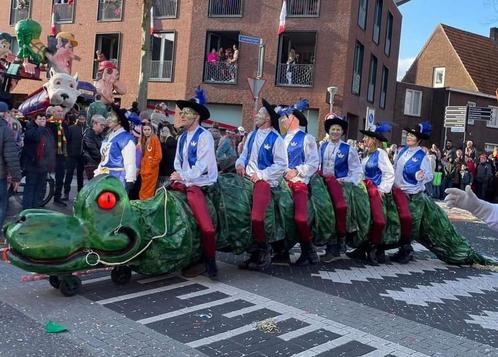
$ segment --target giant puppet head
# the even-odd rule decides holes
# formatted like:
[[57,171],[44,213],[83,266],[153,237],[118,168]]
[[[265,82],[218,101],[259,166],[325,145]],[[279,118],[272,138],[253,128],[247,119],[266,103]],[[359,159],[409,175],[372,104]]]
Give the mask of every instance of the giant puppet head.
[[15,55],[11,52],[11,44],[12,36],[9,34],[0,32],[0,61],[11,62],[15,59]]
[[64,73],[71,74],[71,69],[73,60],[75,56],[72,49],[78,45],[73,34],[68,32],[59,32],[56,37],[57,44],[56,45],[56,51],[54,55],[46,54],[46,56],[49,60],[52,66],[55,68],[56,72],[60,72]]
[[109,105],[113,103],[114,99],[113,97],[114,93],[121,95],[125,94],[127,92],[126,87],[123,82],[119,81],[119,73],[118,69],[116,65],[113,61],[105,60],[100,60],[98,69],[97,74],[97,82],[96,80],[95,85],[97,92],[101,96],[101,100],[104,104]]
[[66,73],[58,73],[51,69],[50,72],[51,79],[44,85],[44,89],[47,91],[49,99],[51,105],[56,105],[61,106],[64,110],[64,115],[68,113],[73,107],[78,97],[82,93],[77,89],[78,85],[78,73],[74,77]]

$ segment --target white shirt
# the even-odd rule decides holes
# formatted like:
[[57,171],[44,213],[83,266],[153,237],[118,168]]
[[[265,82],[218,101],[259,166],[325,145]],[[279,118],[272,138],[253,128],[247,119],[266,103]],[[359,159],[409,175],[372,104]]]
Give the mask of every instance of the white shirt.
[[[433,178],[432,166],[428,155],[425,155],[421,165],[421,169],[415,175],[418,182],[415,185],[408,182],[404,179],[403,172],[405,164],[407,163],[418,150],[421,150],[420,146],[416,146],[418,147],[408,148],[399,158],[395,158],[395,185],[399,187],[403,191],[409,194],[414,194],[425,191],[425,183],[432,182]],[[398,152],[397,156],[400,154]]]
[[[243,151],[236,162],[236,166],[244,166],[246,171],[246,175],[251,176],[255,173],[262,180],[267,181],[271,187],[276,187],[288,166],[287,152],[286,151],[284,141],[278,132],[272,128],[265,129],[259,129],[250,133],[244,145]],[[274,164],[261,171],[258,167],[258,157],[260,148],[263,144],[268,134],[273,131],[278,136],[273,146],[272,155],[273,153],[273,163]],[[252,135],[256,135],[251,152],[248,154],[248,144]],[[249,154],[249,161],[246,167],[245,163]]]
[[[179,173],[183,180],[183,182],[187,187],[194,186],[202,187],[214,184],[217,180],[218,176],[218,171],[214,147],[214,140],[212,135],[208,130],[204,130],[199,136],[197,146],[197,161],[191,168],[188,159],[188,150],[193,136],[197,130],[188,131],[183,149],[183,153],[179,153],[180,145],[177,145],[174,164],[175,171]],[[183,166],[180,162],[180,154],[183,158]]]
[[[125,174],[125,182],[135,182],[137,174],[136,161],[136,146],[133,140],[130,140],[127,144],[121,151],[123,162]],[[100,151],[102,156],[101,162],[97,168],[94,172],[95,176],[105,172],[106,172],[104,167],[109,159],[109,151],[112,144],[111,140],[118,135],[125,131],[122,127],[115,131],[111,131],[106,137],[102,143]]]
[[[363,172],[360,160],[358,154],[357,150],[351,146],[349,146],[348,165],[348,175],[342,178],[338,178],[337,180],[343,182],[350,182],[358,185],[363,178]],[[340,144],[346,142],[340,140],[336,143],[329,141],[324,153],[323,158],[324,162],[321,162],[321,169],[324,176],[335,176],[335,165],[336,155]],[[322,143],[324,146],[327,142]],[[322,159],[320,156],[320,160]]]
[[[311,134],[306,134],[305,136],[303,145],[305,161],[304,163],[295,167],[298,172],[298,175],[289,181],[296,182],[303,182],[308,184],[310,179],[313,174],[317,172],[319,165],[319,158],[318,151],[315,138]],[[287,150],[295,135],[301,129],[297,129],[288,132],[284,139],[285,146],[286,150]],[[285,171],[289,171],[289,167],[288,169]]]
[[[389,157],[386,151],[382,149],[378,148],[377,151],[379,152],[378,161],[378,167],[382,173],[381,181],[377,188],[380,192],[387,193],[391,192],[392,187],[394,183],[394,169],[392,164],[389,159]],[[371,156],[369,155],[362,159],[362,163],[363,173],[365,171],[366,164]]]

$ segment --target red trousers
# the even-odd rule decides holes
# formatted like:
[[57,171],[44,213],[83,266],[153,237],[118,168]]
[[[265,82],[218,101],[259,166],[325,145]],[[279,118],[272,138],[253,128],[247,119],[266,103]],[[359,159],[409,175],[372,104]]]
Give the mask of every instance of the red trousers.
[[371,214],[372,220],[372,224],[369,236],[370,236],[370,241],[375,245],[380,245],[382,242],[382,236],[386,223],[381,195],[376,186],[371,180],[365,180],[364,182],[366,186],[368,195],[369,197]]
[[400,244],[409,244],[411,240],[412,218],[411,213],[409,209],[409,204],[408,199],[404,192],[398,187],[393,186],[392,191],[393,198],[397,207],[398,213],[400,219],[401,233],[401,237]]
[[178,191],[186,192],[187,201],[193,213],[195,219],[201,231],[202,247],[204,256],[209,259],[215,257],[216,247],[216,232],[211,218],[209,214],[207,202],[203,192],[200,187],[194,186],[186,187],[183,183],[174,182],[171,186],[172,189]]
[[294,182],[286,181],[293,194],[294,210],[294,220],[300,237],[300,241],[304,243],[311,242],[312,240],[312,234],[311,229],[308,224],[308,187],[306,183],[300,182]]
[[268,182],[261,180],[254,183],[253,194],[253,199],[251,215],[252,227],[252,231],[253,237],[256,243],[262,244],[266,243],[265,228],[264,224],[265,214],[267,208],[271,200],[271,188]]
[[325,176],[324,179],[330,196],[334,207],[336,223],[336,231],[339,238],[345,237],[346,235],[347,207],[347,205],[344,196],[341,184],[337,181],[335,177],[331,176]]

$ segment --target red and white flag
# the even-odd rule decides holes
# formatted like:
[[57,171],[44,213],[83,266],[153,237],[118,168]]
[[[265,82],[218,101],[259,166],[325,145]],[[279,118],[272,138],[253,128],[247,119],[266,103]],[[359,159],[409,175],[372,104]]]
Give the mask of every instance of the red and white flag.
[[150,11],[150,34],[153,35],[155,31],[154,24],[154,8],[155,7],[151,6]]
[[283,1],[283,2],[279,20],[278,36],[279,35],[284,32],[285,32],[285,24],[287,15],[287,11],[286,0]]
[[55,13],[54,8],[52,8],[51,21],[51,34],[52,36],[56,36],[57,32],[55,21]]

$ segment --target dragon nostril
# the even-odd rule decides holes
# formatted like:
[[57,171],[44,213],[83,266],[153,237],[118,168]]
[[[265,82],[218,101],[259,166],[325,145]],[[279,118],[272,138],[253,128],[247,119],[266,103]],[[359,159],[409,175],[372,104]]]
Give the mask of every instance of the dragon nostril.
[[16,223],[22,223],[26,221],[26,216],[22,215],[23,216],[20,216],[18,220],[17,219]]

